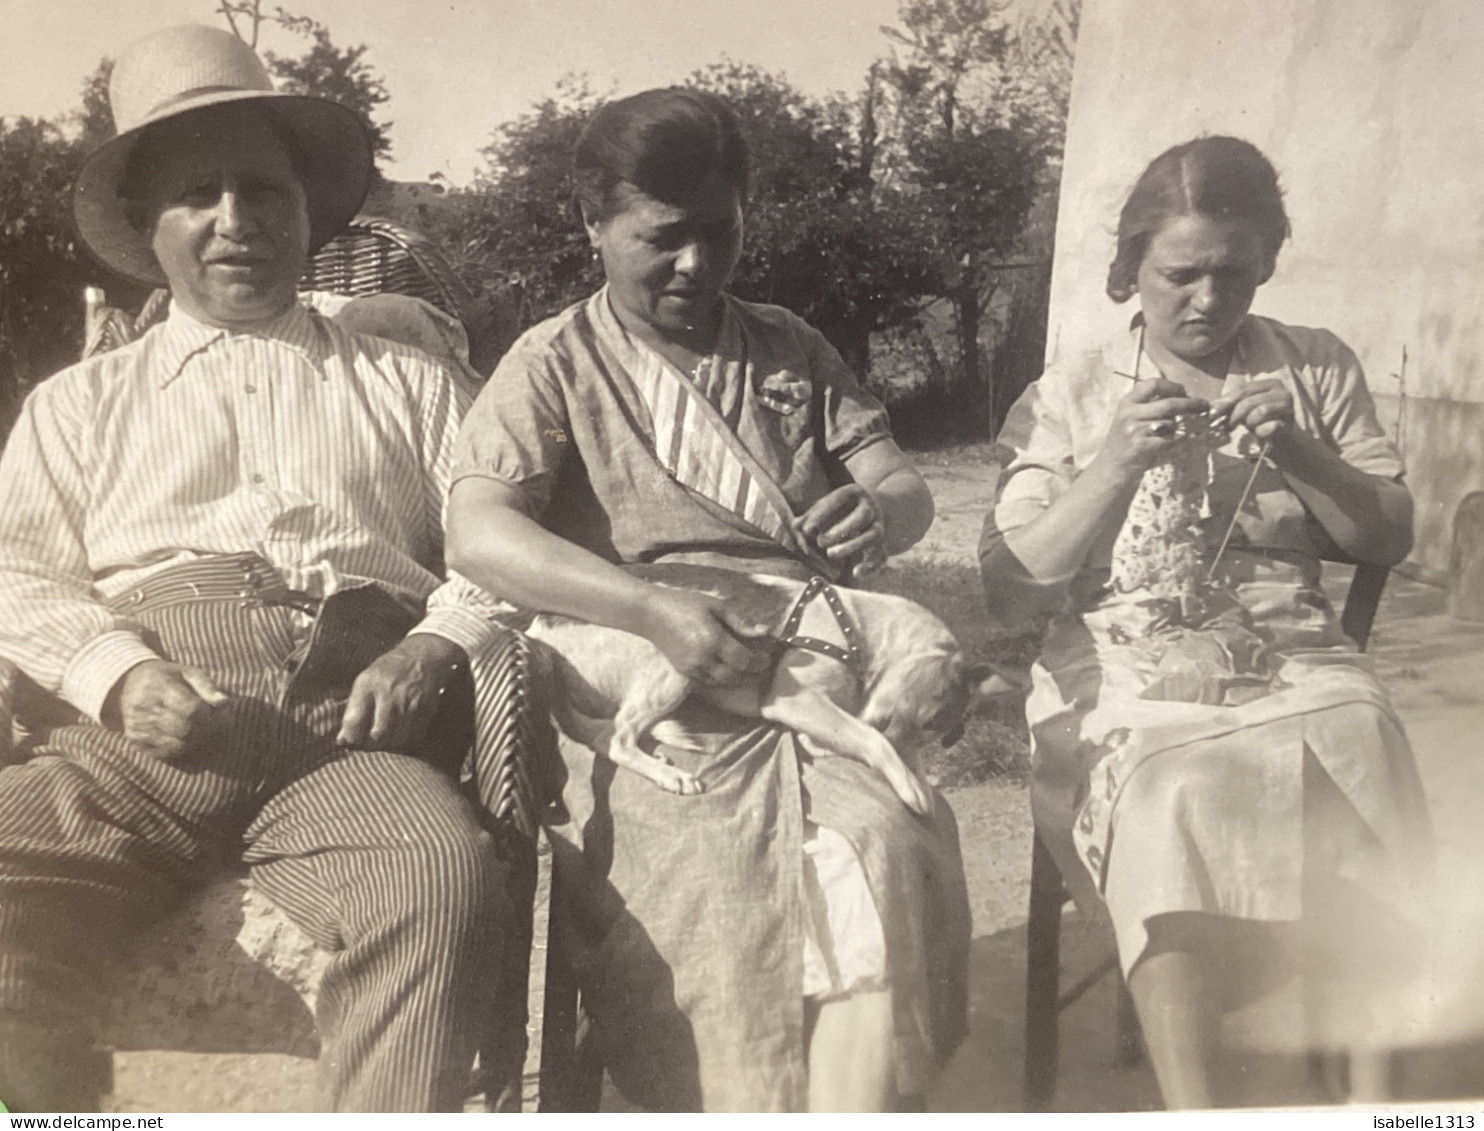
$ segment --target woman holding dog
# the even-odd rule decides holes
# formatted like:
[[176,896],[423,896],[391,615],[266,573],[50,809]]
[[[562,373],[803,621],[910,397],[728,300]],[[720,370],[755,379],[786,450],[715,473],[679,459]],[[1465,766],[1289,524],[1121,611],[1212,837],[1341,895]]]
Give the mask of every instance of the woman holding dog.
[[[772,641],[712,596],[646,583],[623,566],[672,560],[801,578],[850,579],[918,541],[934,515],[928,488],[892,440],[885,415],[821,335],[782,308],[745,303],[724,292],[741,250],[750,161],[734,112],[718,97],[679,88],[648,91],[598,109],[575,149],[575,182],[586,231],[608,279],[602,291],[526,333],[504,359],[464,424],[448,512],[450,566],[486,591],[523,609],[552,612],[637,634],[651,641],[680,672],[704,684],[737,684],[771,665]],[[559,738],[566,776],[554,839],[569,905],[562,916],[606,1068],[629,1099],[653,1109],[882,1110],[916,1094],[962,1034],[968,919],[956,830],[945,804],[929,819],[914,817],[876,773],[844,758],[811,759],[781,730],[688,704],[681,719],[706,752],[665,751],[705,780],[705,793],[679,797],[599,759],[572,738]]]
[[[1318,586],[1322,553],[1391,566],[1409,552],[1411,504],[1397,451],[1379,427],[1357,358],[1336,336],[1248,314],[1256,289],[1270,277],[1289,228],[1275,171],[1260,151],[1236,138],[1204,137],[1169,150],[1144,171],[1122,211],[1106,292],[1117,302],[1140,299],[1130,330],[1104,350],[1050,370],[1014,406],[1000,436],[1004,472],[980,550],[991,611],[1002,623],[1051,614],[1027,707],[1034,743],[1032,800],[1038,829],[1080,903],[1104,901],[1163,1096],[1171,1107],[1302,1099],[1308,1080],[1231,1091],[1217,1075],[1217,1021],[1297,971],[1316,995],[1322,972],[1366,980],[1364,939],[1375,961],[1407,944],[1401,911],[1426,868],[1430,833],[1413,757],[1397,717]],[[1294,1048],[1271,1022],[1257,1045]]]

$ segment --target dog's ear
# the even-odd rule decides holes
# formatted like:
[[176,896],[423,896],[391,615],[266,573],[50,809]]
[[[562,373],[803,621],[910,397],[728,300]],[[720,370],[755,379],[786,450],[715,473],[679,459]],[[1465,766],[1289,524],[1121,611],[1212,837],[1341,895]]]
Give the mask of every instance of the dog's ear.
[[967,665],[963,673],[964,682],[969,691],[969,711],[981,705],[1025,694],[1028,689],[1028,680],[1020,674],[986,662]]

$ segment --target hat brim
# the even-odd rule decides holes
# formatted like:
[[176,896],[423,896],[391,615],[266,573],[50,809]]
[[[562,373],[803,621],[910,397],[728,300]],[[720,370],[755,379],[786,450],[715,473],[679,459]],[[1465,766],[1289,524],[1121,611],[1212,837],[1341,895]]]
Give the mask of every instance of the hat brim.
[[205,128],[214,108],[253,101],[262,103],[295,138],[308,210],[311,254],[333,238],[358,212],[370,188],[374,167],[372,136],[367,126],[353,110],[327,99],[273,92],[233,90],[204,93],[178,103],[171,111],[105,142],[85,161],[74,190],[73,209],[79,235],[95,256],[109,267],[133,279],[159,287],[168,283],[153,253],[149,236],[132,226],[120,190],[131,153],[145,131],[161,121],[200,115]]

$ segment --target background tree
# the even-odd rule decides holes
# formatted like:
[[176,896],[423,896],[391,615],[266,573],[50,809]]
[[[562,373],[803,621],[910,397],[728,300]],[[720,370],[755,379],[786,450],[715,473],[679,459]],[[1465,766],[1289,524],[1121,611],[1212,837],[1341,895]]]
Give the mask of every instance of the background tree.
[[84,338],[84,288],[90,285],[106,286],[111,302],[135,305],[148,293],[148,289],[116,275],[97,262],[76,239],[71,214],[72,187],[85,155],[115,132],[106,89],[113,62],[105,57],[83,81],[79,109],[54,121],[24,117],[0,118],[0,439],[6,434],[23,397],[40,380],[76,359]]
[[85,152],[115,135],[116,129],[108,93],[108,86],[113,67],[113,60],[105,56],[85,79],[82,87],[80,109],[72,116],[78,132],[78,141]]
[[[935,284],[917,231],[894,212],[877,206],[847,104],[809,99],[775,74],[744,64],[722,63],[691,75],[688,84],[723,95],[737,111],[754,156],[754,184],[747,221],[747,237],[732,289],[742,298],[785,305],[814,324],[863,372],[869,360],[869,336],[915,315],[918,297]],[[571,154],[582,125],[599,100],[582,79],[568,78],[553,96],[495,133],[472,191],[454,194],[437,228],[447,243],[462,235],[454,254],[475,284],[504,279],[518,286],[522,297],[522,320],[528,325],[593,292],[603,281],[572,199]]]
[[[897,25],[885,30],[891,50],[868,69],[856,99],[810,99],[779,76],[745,64],[724,62],[690,76],[689,82],[727,97],[739,112],[753,147],[757,174],[745,248],[733,288],[745,298],[784,304],[818,326],[858,369],[891,394],[907,388],[918,400],[916,413],[936,437],[954,430],[983,435],[1041,364],[1064,117],[1081,0],[1052,0],[1032,17],[1008,0],[903,0]],[[529,325],[596,289],[602,280],[571,199],[570,152],[596,96],[581,80],[568,78],[526,114],[495,131],[473,186],[436,195],[384,183],[370,205],[437,238],[468,282],[502,307],[509,287],[513,322]],[[133,309],[144,295],[88,259],[72,238],[69,189],[84,151],[114,132],[106,94],[110,63],[104,59],[84,83],[79,111],[58,120],[0,119],[0,426],[28,385],[74,357],[81,341],[81,286],[103,282],[111,303]],[[324,25],[257,0],[212,0],[228,27],[257,50],[264,30],[309,41],[303,52],[262,52],[283,89],[332,97],[360,113],[374,132],[379,160],[389,155],[388,123],[376,120],[390,96],[362,46],[340,48]]]
[[591,253],[573,198],[571,155],[584,121],[599,100],[581,77],[569,75],[559,80],[553,94],[513,121],[499,127],[481,155],[485,160],[470,189],[449,192],[443,208],[427,217],[427,223],[458,271],[474,287],[507,287],[515,297],[521,329],[555,313],[601,286],[602,273]]
[[[940,402],[922,406],[929,414],[970,427],[975,434],[991,432],[1013,395],[1039,370],[1045,330],[1025,315],[1025,300],[1044,299],[1049,282],[1050,242],[1028,241],[1033,210],[1054,187],[1059,170],[1065,102],[1064,83],[1071,74],[1031,75],[1026,67],[1032,50],[1051,57],[1055,45],[1036,22],[1015,30],[1005,20],[1012,7],[1006,0],[904,0],[899,10],[900,26],[882,28],[894,47],[877,69],[885,78],[874,115],[882,124],[881,185],[915,213],[942,282],[941,297],[951,304],[955,355],[948,369],[952,377]],[[987,362],[985,317],[999,298],[1002,322],[1015,323],[1017,372]]]
[[70,215],[71,188],[82,156],[78,142],[52,122],[24,117],[0,119],[0,434],[7,431],[22,398],[34,383],[75,358],[81,339],[83,316],[82,291],[91,271],[76,243]]
[[261,51],[265,64],[282,91],[328,98],[356,111],[372,132],[374,153],[379,164],[391,155],[390,131],[392,123],[376,120],[377,111],[391,99],[383,79],[365,59],[368,48],[364,45],[342,48],[334,43],[327,27],[309,17],[297,16],[278,6],[269,14],[262,11],[262,0],[219,0],[218,9],[233,32],[257,51],[264,24],[310,39],[309,48],[301,55],[283,55],[270,50]]
[[801,94],[782,77],[748,65],[725,62],[691,75],[690,84],[723,96],[737,111],[753,154],[754,180],[746,242],[732,290],[743,298],[786,306],[820,330],[862,375],[869,370],[871,335],[901,325],[916,314],[921,296],[939,285],[933,264],[910,217],[877,202],[864,135],[853,129],[854,107],[839,101],[816,101]]

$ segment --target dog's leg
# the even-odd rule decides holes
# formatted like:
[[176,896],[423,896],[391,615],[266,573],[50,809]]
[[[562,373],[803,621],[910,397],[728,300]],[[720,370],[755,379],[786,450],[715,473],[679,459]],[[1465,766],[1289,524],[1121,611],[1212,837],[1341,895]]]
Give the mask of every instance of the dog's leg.
[[864,763],[880,773],[907,807],[920,815],[928,816],[934,807],[931,797],[918,775],[908,766],[885,736],[842,709],[830,698],[816,691],[799,688],[787,694],[777,695],[763,706],[762,715],[766,720],[785,726],[806,736],[817,746]]
[[696,775],[675,766],[659,755],[645,752],[639,743],[657,724],[679,708],[691,691],[691,684],[662,657],[657,657],[655,661],[634,674],[630,690],[613,719],[614,731],[608,755],[613,762],[642,775],[669,792],[685,795],[704,793],[705,785]]

